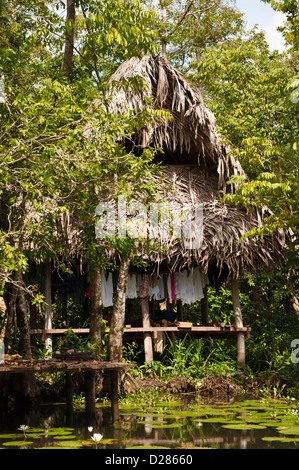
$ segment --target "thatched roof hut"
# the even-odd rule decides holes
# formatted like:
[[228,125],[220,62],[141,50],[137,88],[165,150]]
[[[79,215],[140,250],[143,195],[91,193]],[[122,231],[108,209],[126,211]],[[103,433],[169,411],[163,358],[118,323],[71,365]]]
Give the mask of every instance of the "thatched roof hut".
[[[156,202],[194,206],[201,203],[203,207],[203,223],[202,242],[198,248],[187,248],[183,233],[181,237],[171,235],[157,240],[157,251],[150,254],[140,251],[139,255],[148,261],[150,271],[164,269],[172,271],[200,266],[203,272],[208,272],[210,265],[217,266],[218,274],[223,268],[237,277],[242,270],[251,270],[262,264],[268,266],[281,257],[285,239],[283,231],[260,238],[240,240],[250,229],[261,224],[262,218],[270,213],[266,207],[263,211],[249,212],[242,208],[221,203],[222,193],[233,192],[235,188],[233,184],[227,185],[227,181],[234,175],[247,178],[240,164],[222,142],[218,132],[214,115],[205,104],[200,90],[189,84],[186,80],[165,58],[158,56],[154,57],[149,54],[140,59],[132,58],[122,64],[110,78],[110,87],[111,99],[108,106],[110,112],[121,114],[128,111],[138,114],[151,99],[153,109],[163,109],[171,115],[173,119],[165,119],[153,123],[145,129],[137,129],[132,138],[134,142],[134,151],[150,146],[163,148],[163,154],[157,152],[156,158],[165,165],[164,178],[161,183],[161,174],[154,176],[159,188]],[[80,222],[72,215],[62,213],[56,229],[61,238],[61,245],[69,257],[84,256],[84,250],[79,231]],[[145,84],[144,88],[127,85],[132,77],[141,77]],[[28,207],[25,216],[33,222],[39,220],[40,215]],[[45,201],[44,211],[46,216],[51,215],[52,208],[51,201]],[[87,126],[85,135],[90,139],[95,130]],[[38,248],[38,233],[37,238],[29,243],[29,247]],[[92,106],[103,106],[103,101],[95,100]],[[109,247],[106,257],[113,258],[114,254]],[[193,222],[195,216],[192,212]]]
[[[202,205],[203,225],[195,230],[195,239],[201,239],[195,248],[186,246],[184,236],[170,236],[159,239],[160,249],[150,255],[141,251],[139,255],[148,261],[150,269],[174,271],[199,266],[203,272],[210,274],[212,267],[214,277],[230,273],[231,277],[232,298],[237,336],[237,357],[239,362],[245,365],[245,337],[239,297],[238,279],[240,271],[254,269],[260,265],[267,266],[281,258],[285,237],[283,232],[254,239],[241,239],[250,229],[260,225],[265,215],[269,215],[270,211],[266,208],[254,213],[247,211],[243,208],[222,204],[221,199],[223,193],[235,191],[235,185],[226,183],[235,175],[247,178],[239,163],[223,144],[217,130],[215,117],[205,104],[200,90],[190,85],[178,71],[163,57],[147,55],[140,59],[133,58],[122,64],[110,79],[112,98],[108,111],[120,114],[129,111],[138,114],[150,99],[154,109],[165,110],[171,115],[172,119],[165,119],[142,129],[137,129],[132,139],[135,145],[141,148],[149,146],[163,148],[163,154],[157,153],[157,159],[166,165],[164,182],[159,184],[159,193],[157,199],[172,204]],[[144,334],[145,360],[152,360],[153,356],[150,335],[147,331],[150,319],[149,306],[145,299],[141,299]],[[134,77],[141,77],[146,85],[143,89],[136,90],[133,86],[121,86],[122,82]],[[201,307],[203,324],[208,326],[208,297],[206,287]],[[195,222],[195,215],[193,211],[191,223]]]
[[[178,71],[163,57],[147,55],[141,59],[133,58],[123,63],[110,79],[112,98],[108,110],[115,113],[122,113],[130,110],[137,114],[151,98],[153,108],[165,110],[172,116],[171,120],[164,120],[154,124],[146,129],[137,129],[133,138],[136,145],[141,147],[152,146],[159,146],[163,148],[164,153],[156,156],[166,165],[166,178],[160,186],[159,200],[188,204],[203,204],[203,239],[200,249],[185,249],[183,237],[179,239],[172,237],[161,240],[161,249],[156,254],[149,256],[142,254],[149,262],[167,265],[167,269],[174,270],[199,266],[207,273],[210,262],[217,265],[220,271],[224,266],[237,277],[240,271],[254,269],[261,264],[268,266],[275,260],[279,259],[284,245],[284,235],[281,231],[275,235],[241,241],[240,238],[253,227],[260,225],[265,214],[269,215],[269,210],[258,211],[254,214],[243,209],[221,203],[222,194],[228,191],[234,192],[234,185],[225,184],[234,175],[246,177],[240,164],[221,142],[217,130],[215,117],[205,104],[200,90],[190,85]],[[133,87],[121,87],[122,81],[138,76],[143,79],[146,86],[138,91]]]

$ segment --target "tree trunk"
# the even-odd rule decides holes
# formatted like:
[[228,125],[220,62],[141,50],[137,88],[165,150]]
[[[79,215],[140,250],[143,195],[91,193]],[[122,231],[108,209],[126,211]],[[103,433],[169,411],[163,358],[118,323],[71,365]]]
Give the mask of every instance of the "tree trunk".
[[97,267],[93,269],[94,273],[94,277],[92,283],[91,311],[90,320],[90,328],[91,340],[97,347],[97,352],[101,354],[102,348],[102,331],[103,313],[103,309],[101,289],[101,270]]
[[[163,31],[161,40],[162,46],[162,57],[167,58],[167,43],[165,31],[164,33]],[[162,20],[165,25],[165,29],[166,28],[167,12],[166,7],[164,4],[162,7]]]
[[[0,331],[0,363],[3,362],[4,362],[4,352],[5,354],[4,347],[5,327],[6,325],[7,320],[6,309],[6,305],[4,300],[2,296],[0,296],[0,313],[2,328]],[[3,325],[2,322],[2,317],[3,319]]]
[[12,291],[12,295],[11,295],[8,303],[7,314],[4,336],[5,353],[9,355],[10,346],[11,332],[13,325],[16,312],[16,296],[17,294],[16,289],[13,285]]
[[291,279],[292,275],[292,268],[290,268],[288,272],[286,283],[286,286],[291,303],[294,311],[297,317],[299,318],[299,302],[295,294],[294,295],[293,287]]
[[75,0],[67,0],[67,13],[65,27],[65,44],[63,60],[62,66],[61,68],[65,76],[68,77],[71,69],[73,57],[74,45],[74,37],[75,15]]
[[130,260],[126,258],[121,260],[115,302],[113,307],[113,311],[111,320],[109,338],[109,360],[113,362],[122,362],[123,354],[123,331],[125,319],[125,311],[126,291],[128,275],[129,272]]

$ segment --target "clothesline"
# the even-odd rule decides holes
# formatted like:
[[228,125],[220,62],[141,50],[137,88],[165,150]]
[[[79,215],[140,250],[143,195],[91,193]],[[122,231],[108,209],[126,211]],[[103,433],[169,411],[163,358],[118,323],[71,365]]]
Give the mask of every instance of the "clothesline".
[[[197,267],[192,272],[184,271],[172,273],[162,273],[158,276],[154,275],[135,273],[130,273],[127,282],[126,298],[130,299],[147,297],[151,300],[166,301],[171,304],[180,299],[183,304],[191,304],[204,297],[203,288],[209,284],[208,276],[203,274]],[[109,307],[113,306],[113,299],[115,288],[115,280],[111,272],[107,273],[102,272],[102,297],[103,307]],[[89,292],[85,295],[91,296],[90,287]]]

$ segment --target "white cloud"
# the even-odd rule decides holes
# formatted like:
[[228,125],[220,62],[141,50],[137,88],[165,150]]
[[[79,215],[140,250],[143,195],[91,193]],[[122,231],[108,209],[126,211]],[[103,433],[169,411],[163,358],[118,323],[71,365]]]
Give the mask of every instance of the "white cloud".
[[264,27],[265,35],[267,41],[271,50],[279,50],[281,53],[285,48],[285,44],[284,39],[281,33],[277,31],[277,27],[282,26],[286,20],[286,16],[281,12],[276,12],[271,19],[271,21],[268,25]]

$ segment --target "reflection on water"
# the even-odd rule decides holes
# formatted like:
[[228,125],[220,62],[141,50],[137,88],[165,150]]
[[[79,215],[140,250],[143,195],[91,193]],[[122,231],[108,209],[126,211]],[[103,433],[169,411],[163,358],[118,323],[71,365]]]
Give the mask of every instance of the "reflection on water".
[[[229,403],[206,403],[195,398],[178,402],[159,402],[155,406],[135,405],[120,405],[120,421],[112,424],[110,406],[100,406],[96,408],[96,413],[92,420],[85,415],[84,411],[74,412],[72,416],[66,417],[66,409],[65,404],[45,405],[17,412],[5,413],[1,409],[0,422],[0,448],[96,448],[116,449],[147,448],[185,449],[198,448],[234,448],[238,449],[255,448],[299,448],[299,418],[298,413],[299,405],[297,401],[257,400],[237,401]],[[104,436],[97,445],[92,437],[96,433],[100,433]],[[20,425],[29,425],[29,429],[19,430]]]

